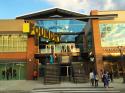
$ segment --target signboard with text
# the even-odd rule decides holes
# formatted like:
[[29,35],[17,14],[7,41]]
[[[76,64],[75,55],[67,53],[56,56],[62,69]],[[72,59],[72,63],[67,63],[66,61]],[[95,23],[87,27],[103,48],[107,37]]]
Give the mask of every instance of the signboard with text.
[[30,35],[34,35],[37,37],[35,38],[41,37],[46,38],[50,40],[55,42],[59,42],[60,40],[60,35],[56,33],[50,31],[41,27],[35,26],[34,24],[30,23],[24,23],[23,26],[23,32],[25,33],[29,33]]

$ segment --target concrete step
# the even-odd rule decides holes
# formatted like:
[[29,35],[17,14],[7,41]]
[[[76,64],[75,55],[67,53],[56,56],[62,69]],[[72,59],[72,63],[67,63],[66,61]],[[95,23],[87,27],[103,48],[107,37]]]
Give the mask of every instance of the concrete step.
[[60,75],[59,77],[60,70],[57,64],[56,65],[54,64],[48,64],[45,69],[46,69],[45,74],[44,80],[44,84],[59,84],[60,82]]
[[45,77],[59,77],[59,74],[45,74]]
[[55,78],[48,77],[44,78],[45,82],[46,80],[50,81],[48,80],[54,80],[52,81],[56,80],[60,80],[61,79],[57,77]]
[[74,77],[76,76],[87,77],[87,76],[81,73],[76,73],[75,72]]
[[60,71],[60,69],[54,68],[46,68],[46,71]]
[[57,70],[46,70],[45,73],[52,74],[50,73],[56,74],[57,72],[57,74],[61,72]]
[[50,75],[57,76],[61,73],[57,72],[45,72],[45,75]]

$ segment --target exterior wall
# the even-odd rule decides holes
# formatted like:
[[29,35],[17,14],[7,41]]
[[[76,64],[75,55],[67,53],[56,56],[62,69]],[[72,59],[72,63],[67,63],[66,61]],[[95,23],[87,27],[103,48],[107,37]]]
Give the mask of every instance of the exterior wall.
[[36,69],[37,69],[38,64],[37,63],[37,62],[34,58],[34,54],[37,53],[38,48],[37,47],[36,45],[35,47],[35,42],[34,37],[28,37],[27,46],[27,51],[25,52],[10,52],[6,53],[8,52],[4,53],[0,53],[0,59],[3,60],[1,59],[8,60],[26,60],[27,64],[27,69],[26,74],[27,72],[26,77],[29,81],[30,80],[32,79],[33,70]]
[[125,17],[124,19],[125,15],[125,11],[98,11],[98,15],[109,14],[118,14],[118,17],[115,18],[111,20],[99,20],[99,23],[121,23],[125,22]]
[[[125,11],[101,11],[93,10],[92,12],[91,10],[91,15],[101,15],[105,14],[103,15],[108,14],[118,14],[118,17],[117,17],[113,19],[107,20],[103,20],[93,19],[91,20],[93,31],[93,46],[95,58],[96,64],[95,63],[96,67],[96,68],[99,74],[101,72],[99,71],[103,68],[104,69],[109,69],[103,66],[105,65],[106,67],[107,65],[107,64],[111,66],[107,66],[112,69],[113,69],[112,66],[118,64],[116,65],[120,64],[125,65],[125,64],[119,62],[121,61],[119,59],[118,62],[113,62],[103,61],[102,58],[104,56],[112,55],[113,54],[114,56],[118,56],[122,55],[120,53],[120,48],[119,50],[117,46],[113,47],[102,47],[101,44],[101,39],[100,35],[101,37],[100,33],[99,24],[104,24],[102,23],[106,24],[110,24],[121,23],[125,23],[124,14],[125,16]],[[124,49],[125,46],[122,46],[122,49],[123,55],[125,54]],[[123,70],[125,71],[124,67]]]
[[[25,52],[0,52],[0,59],[3,60],[17,60],[18,63],[18,60],[25,60],[27,64],[27,69],[26,74],[27,72],[26,77],[29,81],[30,80],[32,79],[33,70],[36,69],[37,69],[38,64],[37,60],[34,59],[34,54],[38,52],[38,48],[39,47],[35,46],[35,41],[33,36],[28,36],[27,47],[27,51]],[[20,34],[21,33],[22,35],[23,31],[23,26],[24,20],[0,20],[0,33],[3,34],[10,34],[8,33],[12,34],[16,34],[16,33]]]
[[19,53],[15,52],[17,53],[0,53],[0,59],[13,59],[22,60],[23,58],[23,60],[27,58],[26,55],[26,53],[22,52],[23,53]]
[[23,30],[23,26],[24,20],[0,20],[0,33],[4,33],[2,32],[6,33],[4,32],[10,32],[10,33],[14,32],[18,33],[16,32],[22,32]]
[[[99,71],[103,70],[104,66],[103,68],[102,54],[102,50],[100,37],[99,24],[99,20],[97,19],[92,19],[91,22],[92,27],[92,31],[93,45],[93,51],[95,59],[95,66],[98,73],[102,73]],[[91,10],[91,15],[98,15],[98,11],[94,10],[92,12]]]
[[[124,23],[125,25],[125,20],[124,15],[125,17],[125,11],[98,11],[99,16],[100,15],[107,14],[118,14],[118,17],[115,18],[111,20],[99,20],[99,24],[115,24]],[[116,56],[120,56],[120,57],[125,55],[125,46],[121,46],[123,47],[120,49],[117,47],[120,45],[116,46],[112,47],[113,46],[109,47],[111,46],[107,47],[102,47],[103,50],[102,54],[103,52],[103,56],[107,56],[111,55]],[[125,73],[125,65],[124,60],[124,58],[122,62],[122,59],[118,59],[120,60],[117,60],[117,62],[112,62],[113,64],[112,65],[117,63],[117,65],[121,65],[122,69],[124,72],[122,73]],[[105,64],[108,62],[104,62]],[[120,30],[119,31],[120,33]]]

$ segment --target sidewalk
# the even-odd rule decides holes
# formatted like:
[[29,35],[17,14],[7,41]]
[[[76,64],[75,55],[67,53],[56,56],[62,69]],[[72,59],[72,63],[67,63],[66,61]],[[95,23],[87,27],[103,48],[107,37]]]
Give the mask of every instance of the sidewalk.
[[[41,82],[43,81],[38,80],[40,81],[23,80],[12,80],[8,81],[0,81],[0,93],[4,93],[4,91],[10,91],[5,93],[11,93],[12,90],[12,93],[14,93],[14,91],[23,91],[19,93],[28,93],[29,90],[29,92],[32,91],[32,89],[47,88],[54,88],[69,87],[81,87],[88,88],[92,88],[90,84],[91,83],[82,83],[78,84],[69,82],[63,82],[59,84],[49,85],[45,85]],[[122,79],[115,79],[113,83],[110,83],[110,87],[112,87],[114,89],[119,90],[123,90],[125,88],[125,84],[122,83]],[[101,82],[99,82],[99,87],[97,88],[103,88],[103,83]]]

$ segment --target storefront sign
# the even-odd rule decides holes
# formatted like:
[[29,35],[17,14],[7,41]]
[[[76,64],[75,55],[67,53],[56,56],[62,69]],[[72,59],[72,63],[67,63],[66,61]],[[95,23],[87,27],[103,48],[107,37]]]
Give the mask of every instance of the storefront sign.
[[57,34],[48,30],[41,27],[35,26],[34,24],[28,23],[24,23],[23,26],[23,32],[25,33],[29,33],[31,35],[35,35],[37,39],[38,38],[41,37],[46,38],[50,40],[55,42],[59,42],[60,40],[60,35]]
[[62,63],[69,63],[70,58],[68,57],[70,56],[62,56]]

